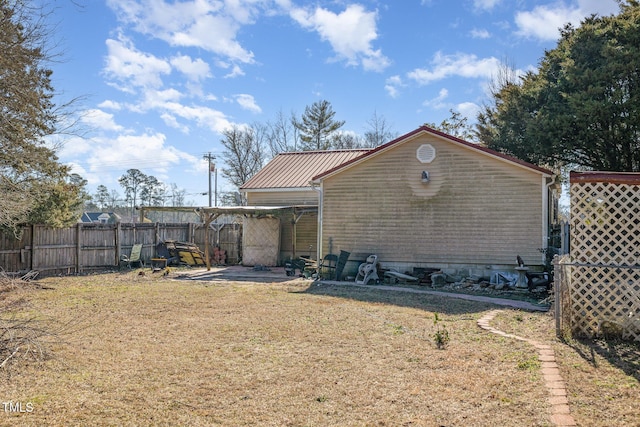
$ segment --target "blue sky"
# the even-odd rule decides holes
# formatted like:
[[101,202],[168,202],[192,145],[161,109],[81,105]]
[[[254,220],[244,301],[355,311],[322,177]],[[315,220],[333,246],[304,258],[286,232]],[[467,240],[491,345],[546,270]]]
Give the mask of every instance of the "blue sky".
[[[375,112],[400,136],[427,122],[438,123],[450,116],[449,109],[457,110],[474,122],[477,109],[487,100],[487,84],[504,62],[521,71],[535,69],[545,50],[554,48],[559,35],[558,28],[569,22],[576,25],[589,14],[607,15],[619,12],[615,0],[530,1],[526,0],[379,0],[375,1],[215,0],[64,0],[55,2],[56,43],[65,60],[53,65],[55,86],[61,101],[83,96],[76,108],[78,121],[86,132],[83,138],[66,137],[58,156],[88,181],[91,194],[100,183],[123,194],[117,180],[127,169],[135,168],[164,182],[185,189],[193,204],[207,206],[209,197],[198,194],[209,189],[205,153],[221,154],[221,131],[231,125],[274,122],[277,113],[301,115],[307,105],[324,98],[331,103],[338,119],[346,122],[342,130],[362,135]],[[218,174],[219,192],[235,190]]]

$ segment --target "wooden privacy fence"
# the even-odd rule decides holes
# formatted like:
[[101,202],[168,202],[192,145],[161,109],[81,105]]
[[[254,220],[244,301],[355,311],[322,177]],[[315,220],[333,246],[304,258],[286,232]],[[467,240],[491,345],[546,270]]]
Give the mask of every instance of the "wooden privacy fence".
[[[186,223],[139,223],[93,224],[79,223],[72,227],[59,229],[38,225],[29,226],[22,229],[22,238],[19,240],[10,235],[0,234],[0,266],[6,273],[18,273],[33,270],[52,273],[77,273],[89,270],[112,268],[118,265],[121,255],[129,255],[133,244],[143,244],[141,258],[147,260],[155,256],[156,245],[162,241],[171,240],[195,243],[204,252],[205,240],[204,224]],[[227,252],[227,264],[237,264],[241,258],[241,244],[242,226],[238,224],[217,224],[213,223],[209,235],[211,248],[218,246]]]
[[559,333],[568,328],[574,334],[592,337],[609,333],[622,335],[622,338],[640,341],[640,174],[592,173],[572,173],[570,177],[571,195],[571,243],[570,256],[556,260],[555,279],[557,328]]

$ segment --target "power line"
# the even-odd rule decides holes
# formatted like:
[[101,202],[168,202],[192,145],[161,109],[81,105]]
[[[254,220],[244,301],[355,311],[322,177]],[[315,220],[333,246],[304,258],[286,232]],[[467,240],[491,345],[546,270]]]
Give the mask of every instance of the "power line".
[[[156,153],[152,156],[150,156],[148,160],[136,159],[116,161],[103,161],[92,165],[91,171],[95,173],[100,172],[105,172],[123,170],[129,169],[131,167],[136,167],[137,169],[146,168],[157,168],[159,163],[167,162],[167,164],[160,167],[175,167],[178,161],[178,163],[186,159],[182,158],[166,157],[161,154],[163,153]],[[210,152],[190,153],[185,152],[186,155],[197,157],[202,155],[205,160],[207,159],[206,155],[211,155],[214,160],[215,156]],[[74,160],[73,163],[78,162]]]

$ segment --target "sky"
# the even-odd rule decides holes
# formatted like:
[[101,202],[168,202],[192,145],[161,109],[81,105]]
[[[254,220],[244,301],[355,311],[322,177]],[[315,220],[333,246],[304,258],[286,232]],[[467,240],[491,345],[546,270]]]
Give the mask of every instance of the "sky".
[[[99,184],[125,194],[117,179],[132,167],[186,191],[190,204],[208,206],[208,163],[203,156],[211,152],[218,169],[225,166],[220,162],[222,131],[230,126],[274,122],[278,114],[301,116],[307,106],[324,99],[330,102],[337,120],[345,120],[342,131],[363,135],[375,113],[400,137],[426,123],[439,123],[457,110],[473,124],[479,107],[490,101],[487,86],[504,63],[522,72],[536,69],[545,51],[556,47],[560,28],[569,22],[576,26],[590,14],[609,15],[619,12],[616,0],[370,0],[299,1],[295,0],[57,0],[50,18],[55,25],[55,42],[62,58],[51,66],[59,104],[78,97],[74,109],[80,135],[63,137],[58,157],[89,182],[87,188],[92,195]],[[237,190],[217,172],[217,193]]]

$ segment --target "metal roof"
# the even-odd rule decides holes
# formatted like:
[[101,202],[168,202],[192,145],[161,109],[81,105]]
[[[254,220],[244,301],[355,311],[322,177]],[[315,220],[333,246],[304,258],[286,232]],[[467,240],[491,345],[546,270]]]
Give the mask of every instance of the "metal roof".
[[240,187],[241,190],[294,189],[302,189],[309,188],[312,177],[368,153],[372,149],[355,149],[351,150],[337,150],[296,152],[280,153],[275,157],[261,170]]
[[570,183],[588,183],[602,182],[618,184],[636,185],[640,184],[640,173],[634,172],[623,172],[601,171],[570,171]]

